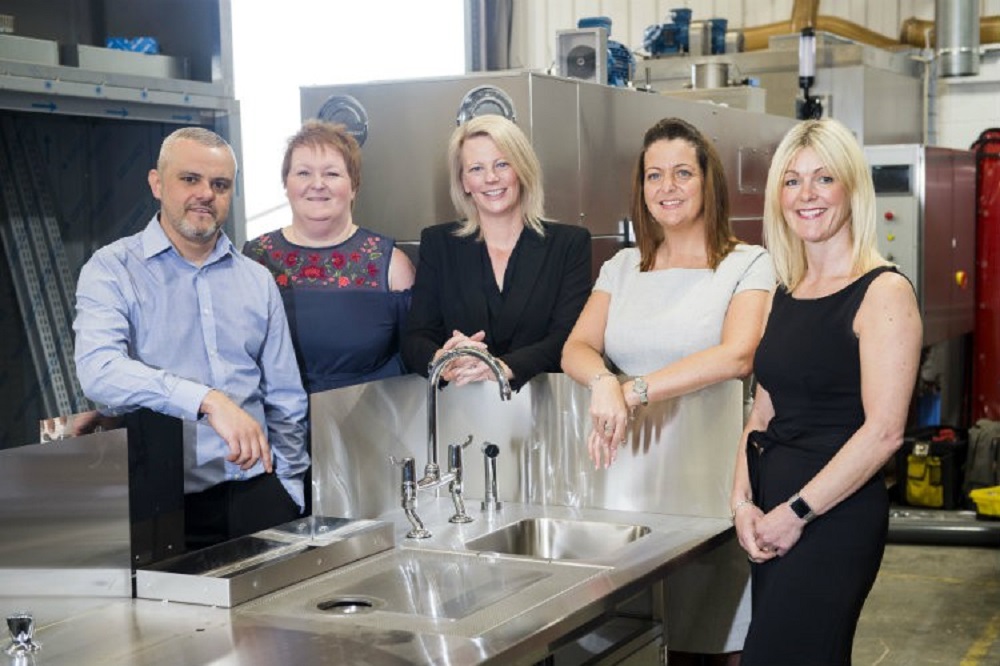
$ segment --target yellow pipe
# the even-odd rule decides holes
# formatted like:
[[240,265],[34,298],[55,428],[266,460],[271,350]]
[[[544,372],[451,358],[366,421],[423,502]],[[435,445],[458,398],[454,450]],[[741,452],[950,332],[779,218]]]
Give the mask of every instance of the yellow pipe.
[[[817,16],[813,25],[817,32],[827,32],[859,42],[886,49],[901,46],[898,41],[841,18],[829,16]],[[768,48],[770,37],[800,33],[801,28],[794,28],[795,20],[790,20],[744,29],[744,47],[746,51],[762,50]]]
[[[900,33],[900,43],[921,48],[934,47],[934,21],[910,18],[903,22]],[[980,43],[995,43],[1000,42],[1000,16],[989,16],[980,18]]]
[[[744,50],[751,51],[768,49],[771,37],[800,33],[803,28],[810,26],[821,32],[826,32],[880,48],[891,49],[906,45],[921,47],[933,46],[933,21],[910,18],[902,23],[899,41],[890,38],[849,21],[836,17],[818,15],[820,0],[794,0],[790,19],[782,21],[744,29]],[[1000,16],[981,17],[980,24],[980,43],[1000,43]]]
[[791,20],[790,31],[794,33],[800,33],[802,29],[810,26],[815,27],[818,14],[818,9],[820,0],[795,0],[791,15]]

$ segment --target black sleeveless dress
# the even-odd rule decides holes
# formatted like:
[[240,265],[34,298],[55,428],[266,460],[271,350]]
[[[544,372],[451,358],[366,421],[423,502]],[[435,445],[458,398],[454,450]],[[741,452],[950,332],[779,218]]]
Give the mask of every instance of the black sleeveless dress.
[[[822,469],[864,422],[858,340],[852,324],[872,280],[891,267],[882,267],[869,272],[837,293],[815,299],[797,300],[781,288],[777,289],[764,335],[755,356],[754,369],[758,381],[771,397],[775,413],[765,432],[751,432],[746,452],[754,500],[766,512],[786,501]],[[829,666],[850,664],[853,639],[861,608],[875,580],[883,555],[888,524],[888,498],[881,472],[853,494],[806,526],[799,541],[786,555],[752,567],[752,618],[742,657],[742,666]]]

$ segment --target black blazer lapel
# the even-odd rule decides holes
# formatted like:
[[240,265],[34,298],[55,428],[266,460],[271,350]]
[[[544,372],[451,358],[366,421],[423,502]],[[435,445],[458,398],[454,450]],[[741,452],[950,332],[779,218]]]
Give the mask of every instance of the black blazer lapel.
[[[488,322],[489,318],[486,297],[482,289],[483,262],[482,257],[482,243],[474,237],[457,238],[455,263],[458,275],[448,276],[455,281],[455,287],[464,306],[463,310],[467,315],[463,323],[464,327],[475,326],[472,330],[461,330],[464,335],[471,335],[477,332],[479,325],[472,322]],[[452,331],[446,331],[446,339],[451,337]]]
[[499,340],[510,339],[520,320],[542,274],[551,238],[547,236],[543,238],[529,228],[525,228],[522,232],[521,245],[516,268],[511,283],[505,286],[505,300],[495,337]]

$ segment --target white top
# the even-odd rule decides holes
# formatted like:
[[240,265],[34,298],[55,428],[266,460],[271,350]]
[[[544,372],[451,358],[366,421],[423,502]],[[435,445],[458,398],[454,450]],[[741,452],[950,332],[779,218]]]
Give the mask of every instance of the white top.
[[612,296],[605,336],[605,354],[623,373],[630,375],[647,374],[691,354],[719,344],[726,312],[733,295],[745,290],[774,290],[775,274],[768,254],[762,247],[741,244],[722,261],[716,270],[679,268],[639,272],[640,254],[638,248],[628,248],[620,251],[603,265],[594,290],[607,292]]
[[[729,518],[729,501],[735,457],[743,425],[743,382],[734,378],[676,398],[656,402],[638,411],[626,444],[611,469],[589,476],[581,494],[592,505],[613,509]],[[644,375],[721,342],[723,324],[732,296],[746,290],[773,291],[776,276],[769,255],[760,246],[740,245],[714,269],[673,269],[639,272],[639,249],[623,249],[603,265],[594,290],[608,293],[611,298],[605,337],[605,354],[620,371],[631,376]],[[748,566],[735,541],[685,566],[667,578],[667,628],[670,648],[681,651],[715,653],[741,650],[749,621]],[[623,494],[621,478],[628,479],[629,492]]]

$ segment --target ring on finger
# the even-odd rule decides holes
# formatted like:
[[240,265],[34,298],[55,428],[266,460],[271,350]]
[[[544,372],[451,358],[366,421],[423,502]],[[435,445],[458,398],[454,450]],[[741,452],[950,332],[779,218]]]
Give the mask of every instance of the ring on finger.
[[613,432],[614,428],[613,424],[609,422],[606,422],[603,427],[603,431],[605,435],[609,435]]

